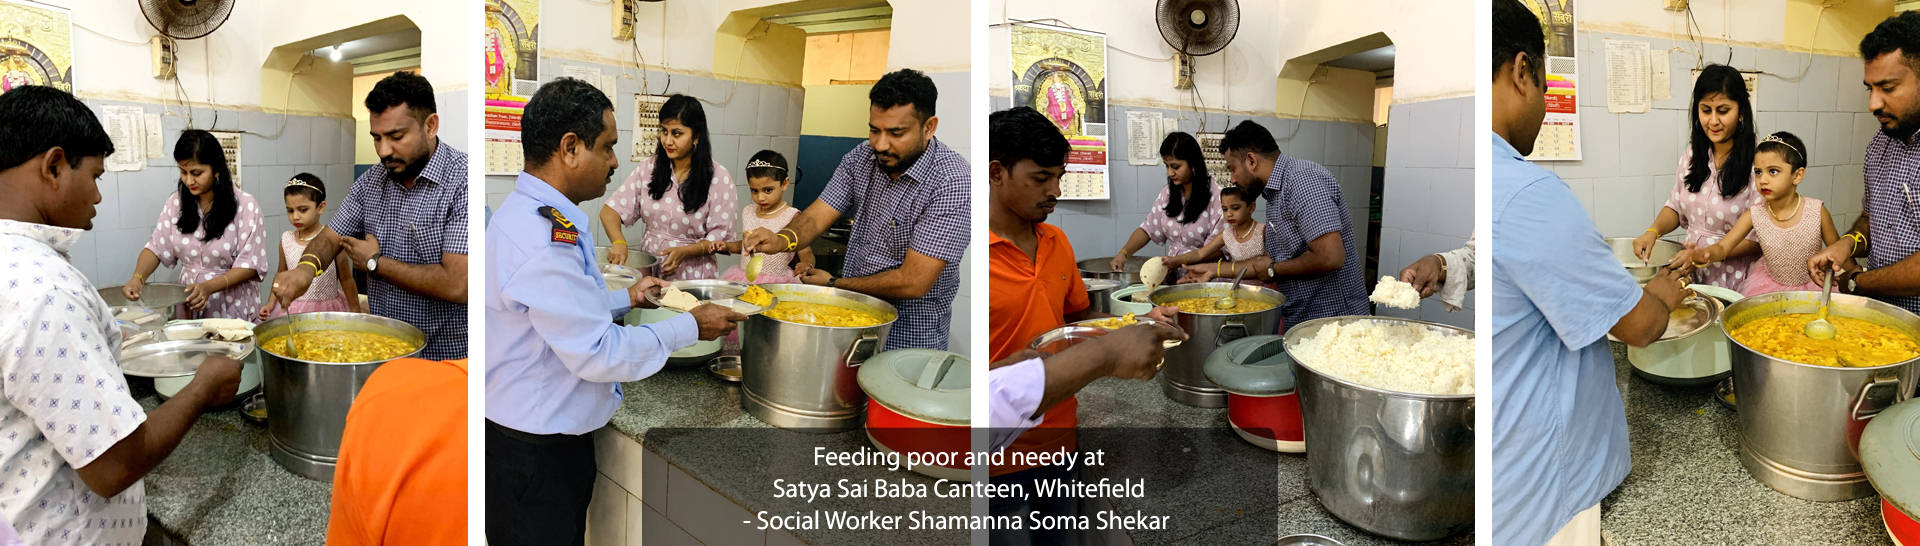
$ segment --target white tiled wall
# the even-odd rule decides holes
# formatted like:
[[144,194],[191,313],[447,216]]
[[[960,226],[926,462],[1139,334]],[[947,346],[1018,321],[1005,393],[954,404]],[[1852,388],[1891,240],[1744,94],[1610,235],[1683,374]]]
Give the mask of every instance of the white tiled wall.
[[[1583,161],[1541,163],[1562,177],[1587,206],[1601,232],[1608,236],[1635,236],[1648,227],[1678,180],[1678,161],[1688,137],[1693,70],[1698,62],[1691,43],[1682,40],[1677,43],[1688,51],[1670,54],[1671,98],[1655,102],[1647,114],[1608,114],[1605,107],[1604,38],[1648,41],[1655,50],[1675,47],[1673,40],[1601,33],[1581,33],[1581,88],[1595,91],[1580,95]],[[1866,92],[1860,83],[1863,63],[1860,59],[1741,47],[1707,46],[1706,61],[1725,63],[1744,71],[1760,70],[1754,100],[1756,130],[1761,137],[1781,129],[1798,135],[1809,147],[1809,169],[1799,191],[1828,203],[1838,230],[1845,230],[1860,213],[1863,153],[1878,124],[1868,111]]]
[[[1475,208],[1473,174],[1475,145],[1481,141],[1473,134],[1473,99],[1469,97],[1391,105],[1384,184],[1379,275],[1398,275],[1400,269],[1421,257],[1462,247],[1473,231]],[[1376,305],[1376,314],[1414,318],[1472,329],[1474,320],[1473,293],[1469,292],[1460,311],[1448,312],[1435,297],[1424,300],[1419,308],[1405,311]]]
[[[804,89],[738,82],[675,74],[667,93],[687,94],[700,98],[708,120],[715,158],[733,175],[739,205],[751,204],[743,165],[757,151],[770,148],[786,156],[791,164],[797,160]],[[632,139],[633,94],[639,92],[640,69],[548,58],[540,64],[543,80],[560,76],[568,65],[591,66],[606,74],[619,74],[619,96],[613,97],[621,141],[621,164],[606,192],[610,194],[632,173],[636,162],[628,161]],[[936,133],[943,142],[966,157],[971,155],[968,92],[970,73],[956,72],[928,74],[941,93],[936,112],[943,122]],[[960,265],[963,280],[955,302],[948,350],[968,352],[970,285],[965,275],[973,253],[971,247]],[[486,176],[486,204],[493,210],[513,191],[514,176]],[[581,203],[582,210],[595,217],[595,226],[598,230],[597,214],[604,202],[603,198]],[[655,72],[647,77],[653,93],[661,93],[665,82],[662,73]],[[645,230],[642,223],[625,229],[628,242],[638,242]],[[738,263],[738,256],[722,256],[718,259],[722,271]],[[809,204],[791,203],[803,209]],[[792,199],[791,187],[786,198]]]
[[[191,119],[197,127],[217,131],[244,131],[239,170],[244,190],[255,198],[262,209],[270,264],[278,264],[280,233],[289,230],[282,193],[284,182],[297,172],[311,172],[326,182],[332,206],[352,184],[353,122],[350,118],[292,116],[220,109],[216,125],[214,109],[194,108]],[[72,261],[97,287],[121,286],[131,275],[138,256],[153,230],[165,200],[177,189],[178,168],[171,156],[179,136],[188,124],[185,110],[173,105],[171,114],[162,115],[162,155],[150,158],[144,170],[106,173],[99,180],[103,201],[97,205],[93,229],[73,248]],[[163,114],[169,110],[161,105],[112,101],[86,100],[98,116],[104,105],[140,106],[149,114]],[[151,276],[150,282],[170,282],[177,278],[177,269],[162,268]],[[264,296],[268,283],[262,282],[261,289]]]

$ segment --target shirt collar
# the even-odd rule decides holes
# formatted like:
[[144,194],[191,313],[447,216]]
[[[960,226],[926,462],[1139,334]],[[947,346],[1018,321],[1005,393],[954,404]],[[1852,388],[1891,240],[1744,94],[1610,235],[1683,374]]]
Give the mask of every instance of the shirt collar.
[[590,249],[595,245],[592,230],[586,228],[588,218],[585,212],[569,200],[548,182],[522,170],[518,175],[514,192],[525,195],[540,204],[552,207],[558,211],[577,226],[582,226],[578,231],[581,247]]
[[934,164],[938,159],[942,159],[946,148],[937,137],[931,137],[927,148],[911,167],[907,170],[901,179],[910,179],[915,182],[934,180],[939,173]]
[[1493,155],[1497,157],[1502,156],[1516,160],[1524,160],[1524,157],[1506,140],[1500,134],[1489,131],[1489,133],[1492,138],[1493,150]]
[[72,247],[78,243],[85,230],[9,220],[0,220],[0,235],[13,235],[23,237],[49,246],[62,255],[68,255]]
[[1292,161],[1289,157],[1280,153],[1276,158],[1273,166],[1261,190],[1262,194],[1271,200],[1280,193],[1283,188],[1285,179],[1284,175]]

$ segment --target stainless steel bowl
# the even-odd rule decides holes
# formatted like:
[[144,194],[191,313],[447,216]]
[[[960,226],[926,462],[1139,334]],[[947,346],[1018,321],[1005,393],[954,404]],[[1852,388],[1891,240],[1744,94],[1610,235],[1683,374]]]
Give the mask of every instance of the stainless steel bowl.
[[[265,367],[265,391],[267,399],[270,454],[274,461],[295,474],[322,482],[331,480],[348,411],[365,380],[385,362],[415,356],[426,342],[423,332],[412,325],[398,320],[369,314],[326,312],[297,314],[278,318],[255,326],[255,339],[266,346],[260,349]],[[395,337],[416,346],[415,351],[387,360],[356,363],[331,363],[308,361],[277,354],[269,341],[295,331],[342,330],[371,332]]]
[[1674,255],[1684,249],[1684,245],[1678,242],[1658,238],[1650,250],[1649,259],[1643,260],[1634,254],[1632,243],[1635,239],[1631,237],[1614,237],[1605,239],[1615,257],[1637,282],[1644,284],[1656,275],[1659,269],[1670,261]]
[[[655,275],[655,267],[658,262],[658,257],[629,244],[626,263],[621,265],[635,269],[642,277]],[[607,264],[607,253],[609,246],[595,246],[595,264]]]
[[98,293],[109,307],[145,307],[161,313],[163,317],[162,322],[178,319],[190,318],[192,314],[186,303],[187,297],[187,289],[184,285],[172,283],[147,283],[142,286],[141,300],[135,301],[127,300],[122,292],[124,285],[118,285],[99,289]]
[[1112,291],[1127,286],[1126,282],[1115,279],[1095,277],[1083,277],[1083,282],[1086,287],[1089,300],[1089,308],[1095,312],[1110,313],[1110,295]]
[[1309,487],[1327,510],[1340,519],[1369,532],[1401,540],[1427,542],[1468,531],[1473,525],[1474,466],[1473,395],[1412,394],[1375,388],[1324,375],[1294,354],[1295,347],[1327,325],[1363,321],[1405,324],[1473,336],[1471,331],[1451,326],[1402,318],[1358,316],[1315,319],[1290,327],[1283,344],[1292,359],[1306,437]]

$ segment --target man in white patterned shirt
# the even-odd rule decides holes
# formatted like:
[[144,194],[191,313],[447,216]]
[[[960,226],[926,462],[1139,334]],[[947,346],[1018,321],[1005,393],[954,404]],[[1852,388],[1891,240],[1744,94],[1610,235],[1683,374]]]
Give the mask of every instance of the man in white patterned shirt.
[[114,146],[89,108],[65,91],[30,85],[0,95],[0,134],[0,222],[0,391],[7,403],[0,405],[0,519],[31,544],[139,544],[147,522],[141,478],[172,452],[202,410],[231,401],[238,384],[239,362],[210,357],[180,394],[148,413],[131,396],[114,353],[121,340],[112,315],[92,284],[69,261],[68,252],[91,226],[96,206],[102,199],[96,182]]

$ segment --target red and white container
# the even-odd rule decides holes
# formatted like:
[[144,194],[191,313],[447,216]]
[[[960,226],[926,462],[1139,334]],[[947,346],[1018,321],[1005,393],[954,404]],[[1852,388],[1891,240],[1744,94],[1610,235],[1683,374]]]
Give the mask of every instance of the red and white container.
[[1284,337],[1276,335],[1259,335],[1239,339],[1227,343],[1209,355],[1202,367],[1208,379],[1228,392],[1228,422],[1238,436],[1260,447],[1284,453],[1303,453],[1306,446],[1300,406],[1289,359],[1283,348]]
[[970,387],[971,361],[964,356],[950,352],[924,349],[902,349],[880,353],[861,365],[857,377],[858,384],[867,395],[865,430],[876,449],[914,455],[921,460],[952,460],[948,465],[913,465],[909,470],[931,477],[952,480],[969,480],[970,468],[962,463],[971,446]]
[[1909,400],[1882,411],[1869,420],[1860,438],[1858,453],[1864,473],[1882,498],[1880,504],[1885,527],[1895,545],[1920,546],[1920,505],[1920,401]]

